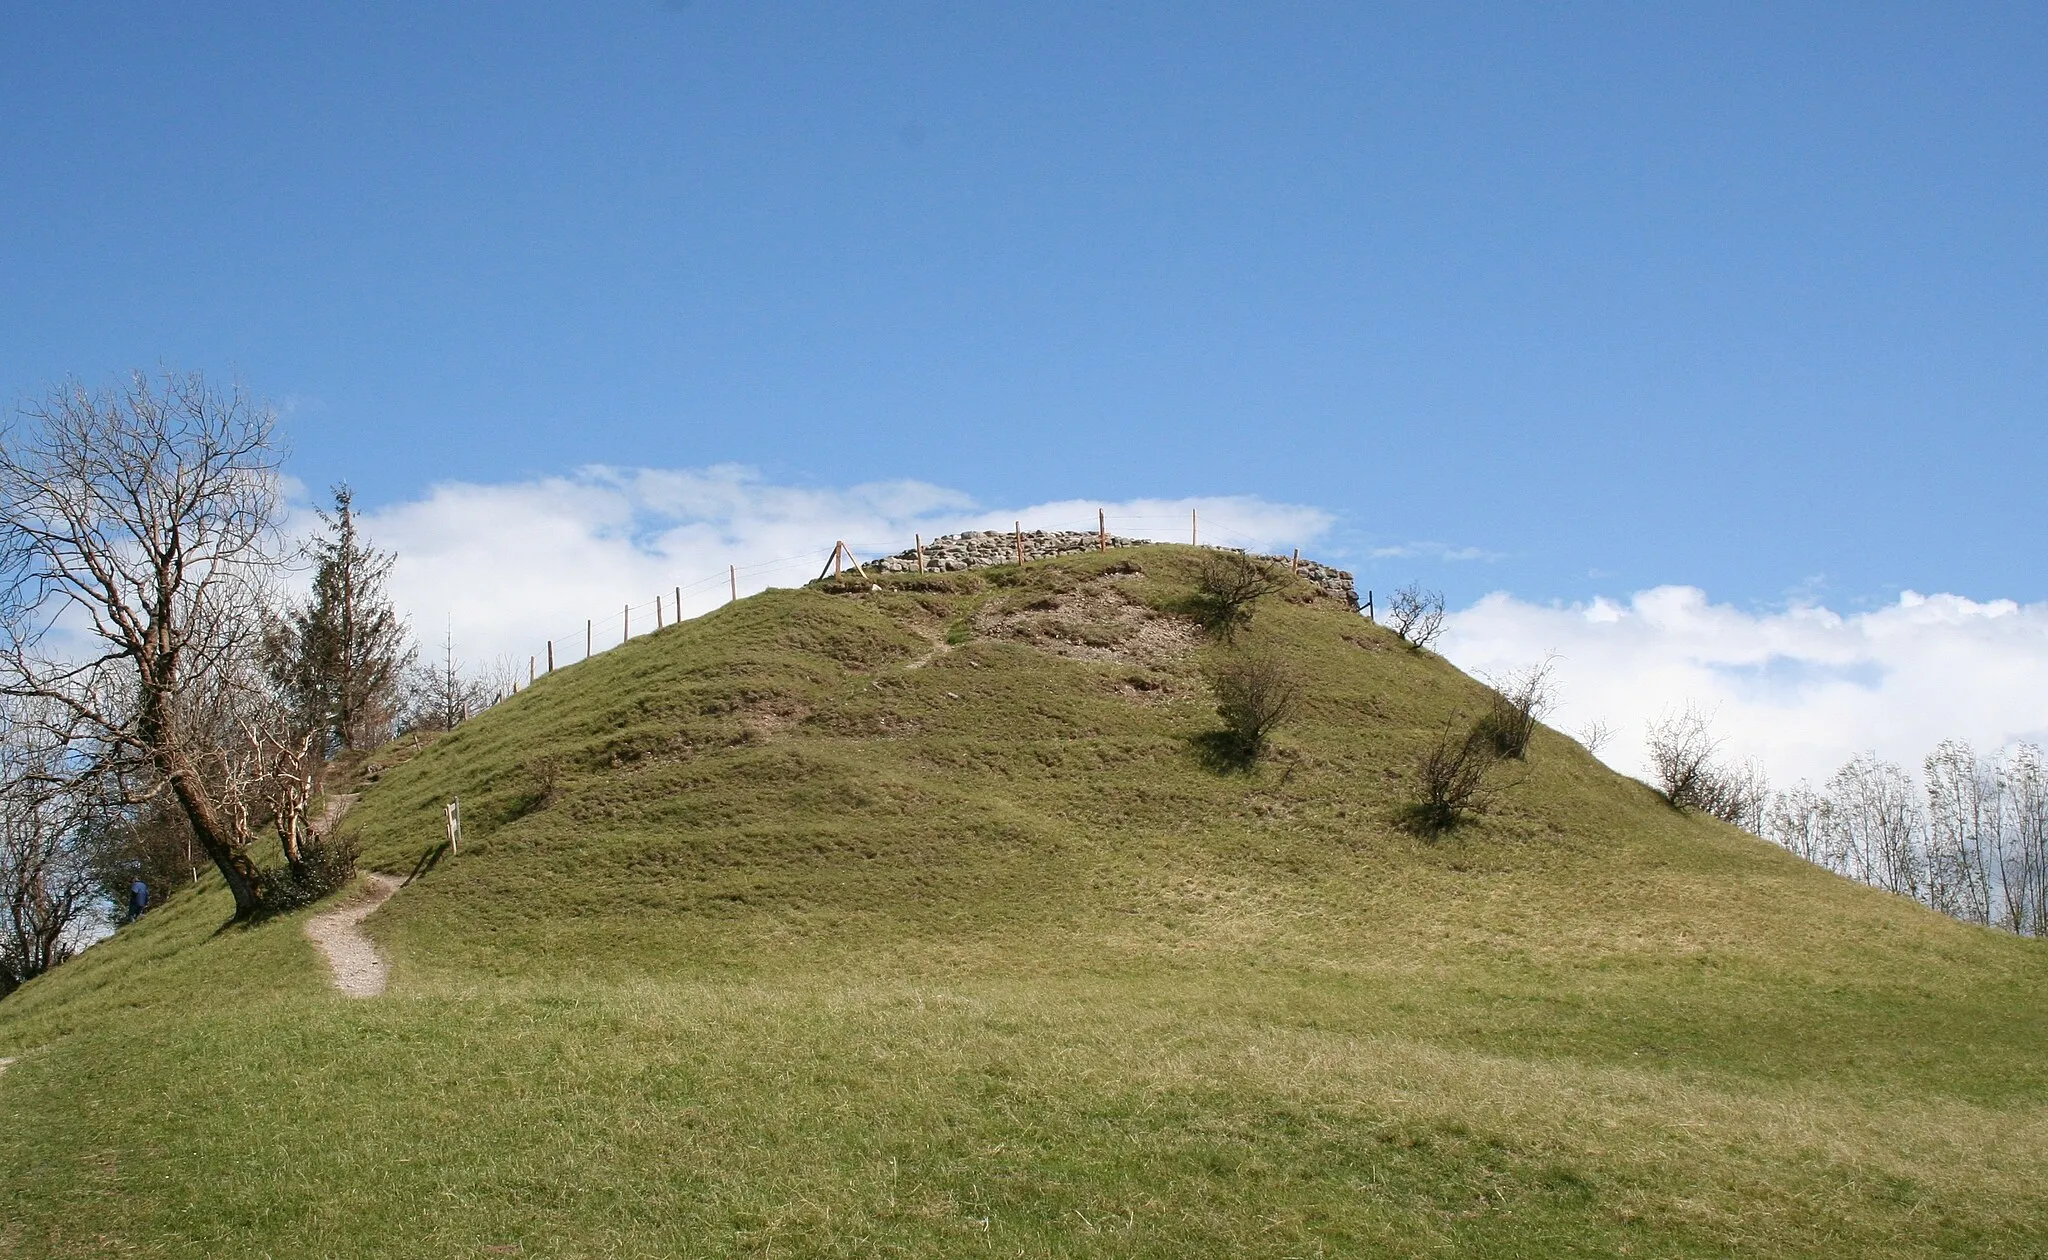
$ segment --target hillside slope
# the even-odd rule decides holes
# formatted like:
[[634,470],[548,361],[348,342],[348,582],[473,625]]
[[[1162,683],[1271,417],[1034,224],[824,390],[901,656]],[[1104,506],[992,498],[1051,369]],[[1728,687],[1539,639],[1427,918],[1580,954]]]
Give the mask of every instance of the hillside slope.
[[[393,748],[351,817],[371,867],[416,877],[366,924],[393,961],[389,995],[355,1003],[332,993],[296,919],[222,931],[223,895],[195,891],[1,1004],[0,1255],[802,1255],[2047,1254],[2048,952],[1831,877],[1720,823],[1685,817],[1548,730],[1474,823],[1435,840],[1402,829],[1416,755],[1448,719],[1484,703],[1477,683],[1304,588],[1262,606],[1248,635],[1312,682],[1270,760],[1243,772],[1205,753],[1216,716],[1200,680],[1201,634],[1183,613],[1197,552],[1161,546],[1011,568],[772,591],[565,669],[431,745]],[[440,852],[442,805],[461,796],[463,853]]]

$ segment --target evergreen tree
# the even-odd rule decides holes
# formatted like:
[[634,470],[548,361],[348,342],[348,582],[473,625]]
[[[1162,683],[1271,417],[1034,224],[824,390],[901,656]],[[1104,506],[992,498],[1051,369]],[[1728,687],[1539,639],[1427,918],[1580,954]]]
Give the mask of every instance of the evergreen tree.
[[399,709],[401,682],[415,655],[407,625],[392,606],[385,586],[396,556],[370,547],[359,535],[350,488],[343,484],[334,489],[334,512],[321,512],[324,534],[309,545],[315,568],[311,601],[289,613],[274,629],[273,669],[309,725],[322,731],[330,751],[374,746],[388,738]]

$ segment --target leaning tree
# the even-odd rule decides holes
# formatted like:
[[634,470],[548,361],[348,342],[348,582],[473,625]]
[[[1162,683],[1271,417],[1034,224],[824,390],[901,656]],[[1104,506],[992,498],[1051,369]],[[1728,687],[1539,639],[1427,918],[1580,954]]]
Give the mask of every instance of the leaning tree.
[[234,895],[237,917],[253,916],[274,900],[272,882],[251,855],[252,808],[263,782],[296,783],[293,739],[267,727],[273,709],[248,691],[261,631],[264,581],[278,560],[279,464],[273,413],[238,387],[218,390],[198,375],[140,374],[102,391],[70,383],[23,409],[0,433],[0,691],[58,707],[86,733],[100,757],[128,764],[152,790],[168,794]]

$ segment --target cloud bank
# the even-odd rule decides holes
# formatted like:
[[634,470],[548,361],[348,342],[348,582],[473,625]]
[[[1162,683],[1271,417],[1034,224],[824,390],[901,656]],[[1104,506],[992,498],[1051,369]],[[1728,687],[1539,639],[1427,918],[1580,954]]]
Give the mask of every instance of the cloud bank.
[[1335,518],[1318,509],[1238,495],[1106,502],[1072,500],[994,509],[957,490],[909,480],[830,488],[775,485],[744,466],[699,469],[587,467],[565,476],[502,484],[440,483],[423,498],[366,512],[362,526],[377,545],[398,553],[392,592],[422,641],[434,644],[451,631],[459,657],[476,662],[541,655],[552,639],[561,662],[581,658],[587,618],[598,647],[620,641],[624,607],[631,603],[633,632],[652,629],[657,594],[672,618],[675,589],[681,586],[684,616],[697,615],[727,600],[732,575],[742,596],[773,586],[795,586],[815,577],[838,539],[865,558],[907,549],[915,539],[971,529],[1094,529],[1100,507],[1113,533],[1185,541],[1195,512],[1203,540],[1270,550],[1309,544],[1327,532]]
[[[363,517],[370,537],[399,555],[392,592],[424,643],[452,630],[458,656],[475,663],[542,657],[550,639],[562,663],[581,658],[587,618],[599,648],[619,642],[627,603],[634,633],[652,629],[656,594],[668,619],[680,586],[685,616],[706,612],[727,599],[730,564],[741,595],[814,578],[838,538],[866,557],[904,549],[913,539],[970,529],[1093,529],[1100,506],[1115,533],[1183,542],[1197,512],[1203,540],[1276,552],[1323,544],[1316,558],[1343,563],[1345,555],[1327,553],[1335,517],[1319,509],[1242,496],[989,506],[963,492],[910,479],[833,488],[779,485],[740,465],[693,469],[590,467],[562,476],[499,484],[441,482],[420,499],[381,507]],[[1689,703],[1713,713],[1730,755],[1758,757],[1777,781],[1821,777],[1865,749],[1912,765],[1942,738],[1965,737],[1986,748],[2048,733],[2048,606],[1908,593],[1891,606],[1845,616],[1818,605],[1755,613],[1713,603],[1696,587],[1670,586],[1564,607],[1493,594],[1451,616],[1444,654],[1470,673],[1500,673],[1556,652],[1560,700],[1551,724],[1574,733],[1597,720],[1615,730],[1600,754],[1619,770],[1640,774],[1645,723]]]
[[1713,714],[1728,756],[1757,758],[1777,782],[1824,778],[1851,756],[1868,749],[1912,767],[1942,738],[1967,738],[1985,750],[2048,732],[2048,606],[1906,592],[1892,606],[1845,616],[1815,605],[1758,614],[1711,603],[1704,591],[1688,586],[1664,586],[1638,593],[1623,603],[1605,598],[1571,606],[1539,605],[1497,593],[1450,617],[1444,653],[1468,672],[1500,672],[1556,652],[1560,703],[1549,723],[1572,732],[1597,719],[1615,729],[1601,756],[1623,772],[1643,775],[1643,728],[1662,713],[1690,704]]

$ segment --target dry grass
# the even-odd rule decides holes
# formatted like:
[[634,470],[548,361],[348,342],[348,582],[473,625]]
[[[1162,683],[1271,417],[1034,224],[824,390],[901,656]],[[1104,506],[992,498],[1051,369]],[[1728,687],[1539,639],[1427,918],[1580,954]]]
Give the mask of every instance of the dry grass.
[[[2032,1255],[2047,1232],[2048,962],[2040,945],[1968,928],[1817,871],[1711,820],[1684,817],[1540,728],[1516,785],[1447,839],[1401,830],[1413,762],[1450,712],[1473,712],[1486,693],[1432,655],[1385,649],[1392,637],[1319,601],[1264,605],[1248,637],[1314,681],[1266,766],[1222,775],[1199,756],[1216,717],[1185,656],[1150,665],[1063,651],[1060,618],[1135,627],[1179,627],[1195,557],[1157,547],[1134,575],[1088,557],[947,584],[763,595],[566,670],[403,761],[388,757],[351,817],[372,866],[424,874],[365,924],[393,958],[392,988],[374,1003],[339,1000],[292,920],[221,933],[222,894],[186,895],[1,1006],[0,1255],[460,1255],[516,1245],[529,1255]],[[470,832],[461,858],[434,857],[441,802],[460,791]],[[543,803],[528,768],[556,767]]]

